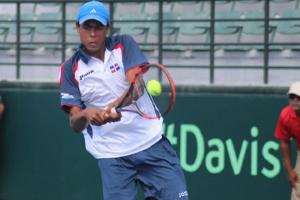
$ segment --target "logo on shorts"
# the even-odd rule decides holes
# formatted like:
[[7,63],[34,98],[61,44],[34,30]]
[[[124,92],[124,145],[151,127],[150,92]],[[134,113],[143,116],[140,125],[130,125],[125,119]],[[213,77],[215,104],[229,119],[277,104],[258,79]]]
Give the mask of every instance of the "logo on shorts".
[[112,73],[115,73],[120,70],[120,65],[119,67],[118,63],[114,63],[116,64],[110,66],[110,69]]
[[186,191],[182,192],[181,192],[178,194],[179,198],[185,197],[188,196],[188,192]]

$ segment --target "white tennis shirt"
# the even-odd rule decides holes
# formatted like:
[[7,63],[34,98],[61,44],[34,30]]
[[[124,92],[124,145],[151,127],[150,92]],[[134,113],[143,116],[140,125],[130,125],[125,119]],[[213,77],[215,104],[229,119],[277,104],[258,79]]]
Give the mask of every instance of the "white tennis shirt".
[[[60,80],[61,106],[67,113],[72,106],[79,106],[83,109],[89,107],[105,108],[107,104],[113,101],[124,93],[128,89],[129,85],[125,73],[132,68],[148,62],[143,54],[133,39],[129,36],[124,35],[107,38],[106,43],[106,48],[104,62],[94,57],[91,57],[82,50],[82,46],[75,52],[73,56],[61,65]],[[96,159],[103,158],[115,158],[133,154],[139,152],[148,148],[161,139],[162,131],[162,119],[157,119],[151,120],[143,118],[137,114],[129,112],[123,112],[121,120],[117,122],[108,123],[101,126],[89,125],[83,132],[85,140],[85,144],[87,151],[93,155]]]

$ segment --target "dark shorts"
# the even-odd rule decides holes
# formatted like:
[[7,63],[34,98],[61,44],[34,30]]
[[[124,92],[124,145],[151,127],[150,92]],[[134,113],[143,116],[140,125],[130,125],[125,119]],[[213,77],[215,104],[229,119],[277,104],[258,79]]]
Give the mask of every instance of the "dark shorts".
[[135,200],[136,198],[138,183],[142,186],[144,192],[145,198],[152,197],[158,200],[188,200],[188,195],[185,178],[175,151],[167,139],[163,136],[161,140],[146,150],[127,156],[119,158],[99,159],[98,164],[101,172],[104,200]]

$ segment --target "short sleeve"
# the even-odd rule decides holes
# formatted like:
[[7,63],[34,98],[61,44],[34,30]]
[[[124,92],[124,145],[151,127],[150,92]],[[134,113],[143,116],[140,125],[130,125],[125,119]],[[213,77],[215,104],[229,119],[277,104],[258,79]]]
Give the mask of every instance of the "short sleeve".
[[125,69],[125,71],[128,71],[128,69],[145,64],[149,63],[148,62],[145,56],[137,44],[132,37],[128,35],[124,35],[122,39],[122,44],[124,48],[123,57],[123,62]]
[[83,107],[83,104],[80,97],[80,93],[77,82],[76,81],[74,77],[74,71],[71,63],[66,63],[62,64],[60,72],[60,97],[61,107],[65,112],[69,112],[70,108],[74,106]]

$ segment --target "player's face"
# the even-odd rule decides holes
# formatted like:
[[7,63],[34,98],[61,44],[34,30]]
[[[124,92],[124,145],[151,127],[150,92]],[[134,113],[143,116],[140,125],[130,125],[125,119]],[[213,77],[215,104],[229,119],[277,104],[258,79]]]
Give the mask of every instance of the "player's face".
[[99,22],[95,20],[89,20],[78,26],[77,27],[77,31],[80,35],[80,39],[86,50],[91,56],[98,57],[101,52],[104,52],[105,46],[105,40],[108,28],[109,27],[104,26]]
[[289,97],[289,103],[291,107],[295,110],[300,110],[300,97],[294,94],[290,94]]

